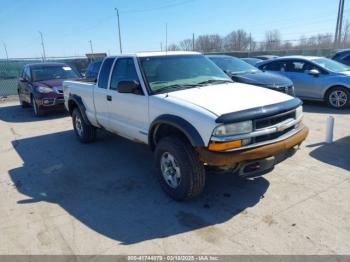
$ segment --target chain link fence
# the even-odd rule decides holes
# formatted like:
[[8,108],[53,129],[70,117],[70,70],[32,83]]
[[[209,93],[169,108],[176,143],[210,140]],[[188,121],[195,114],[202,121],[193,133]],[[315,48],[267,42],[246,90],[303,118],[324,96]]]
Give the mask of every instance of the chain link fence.
[[[4,96],[15,95],[17,94],[17,90],[18,78],[23,68],[27,64],[34,63],[38,63],[42,62],[42,59],[35,58],[29,59],[16,59],[0,60],[0,96]],[[64,58],[48,58],[45,62],[60,62],[65,63],[72,67],[75,70],[81,74],[85,71],[89,63],[89,59],[82,57],[68,57]]]

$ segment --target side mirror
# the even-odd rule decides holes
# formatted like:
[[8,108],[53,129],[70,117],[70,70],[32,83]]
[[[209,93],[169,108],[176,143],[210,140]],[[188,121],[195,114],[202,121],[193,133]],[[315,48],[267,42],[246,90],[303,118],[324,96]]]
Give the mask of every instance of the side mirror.
[[27,79],[23,78],[24,77],[19,77],[19,81],[22,82],[28,82]]
[[122,93],[141,94],[141,91],[139,82],[135,81],[121,81],[118,83],[117,90],[120,93]]
[[315,76],[315,77],[320,75],[320,71],[316,69],[313,69],[308,72],[308,73],[313,76]]

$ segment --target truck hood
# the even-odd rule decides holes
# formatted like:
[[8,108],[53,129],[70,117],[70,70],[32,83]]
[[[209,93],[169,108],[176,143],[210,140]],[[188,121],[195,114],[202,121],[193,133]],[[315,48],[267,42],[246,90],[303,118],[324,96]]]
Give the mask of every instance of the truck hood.
[[225,114],[244,110],[279,103],[293,99],[293,97],[279,92],[256,86],[239,83],[230,83],[226,84],[212,85],[171,92],[165,95],[165,99],[180,100],[203,108],[219,116]]

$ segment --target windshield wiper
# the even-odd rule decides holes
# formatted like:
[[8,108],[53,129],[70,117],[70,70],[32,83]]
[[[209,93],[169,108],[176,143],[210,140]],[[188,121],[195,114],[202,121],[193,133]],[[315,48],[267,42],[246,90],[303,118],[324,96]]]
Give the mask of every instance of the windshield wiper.
[[175,91],[182,90],[195,87],[199,86],[196,84],[187,84],[183,85],[177,84],[173,84],[175,85],[170,85],[160,89],[156,91],[153,92],[156,93],[154,94],[167,92],[173,90]]
[[210,80],[204,81],[197,84],[197,85],[201,86],[200,85],[217,84],[216,83],[218,84],[225,83],[233,83],[233,81],[229,80],[220,80],[218,79],[214,80],[216,79],[212,79]]

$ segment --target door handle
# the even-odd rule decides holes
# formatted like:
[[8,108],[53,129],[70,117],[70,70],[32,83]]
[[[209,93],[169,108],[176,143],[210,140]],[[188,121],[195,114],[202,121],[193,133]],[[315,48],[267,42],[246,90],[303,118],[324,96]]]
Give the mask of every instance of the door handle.
[[111,95],[107,95],[107,101],[112,101],[112,96]]

